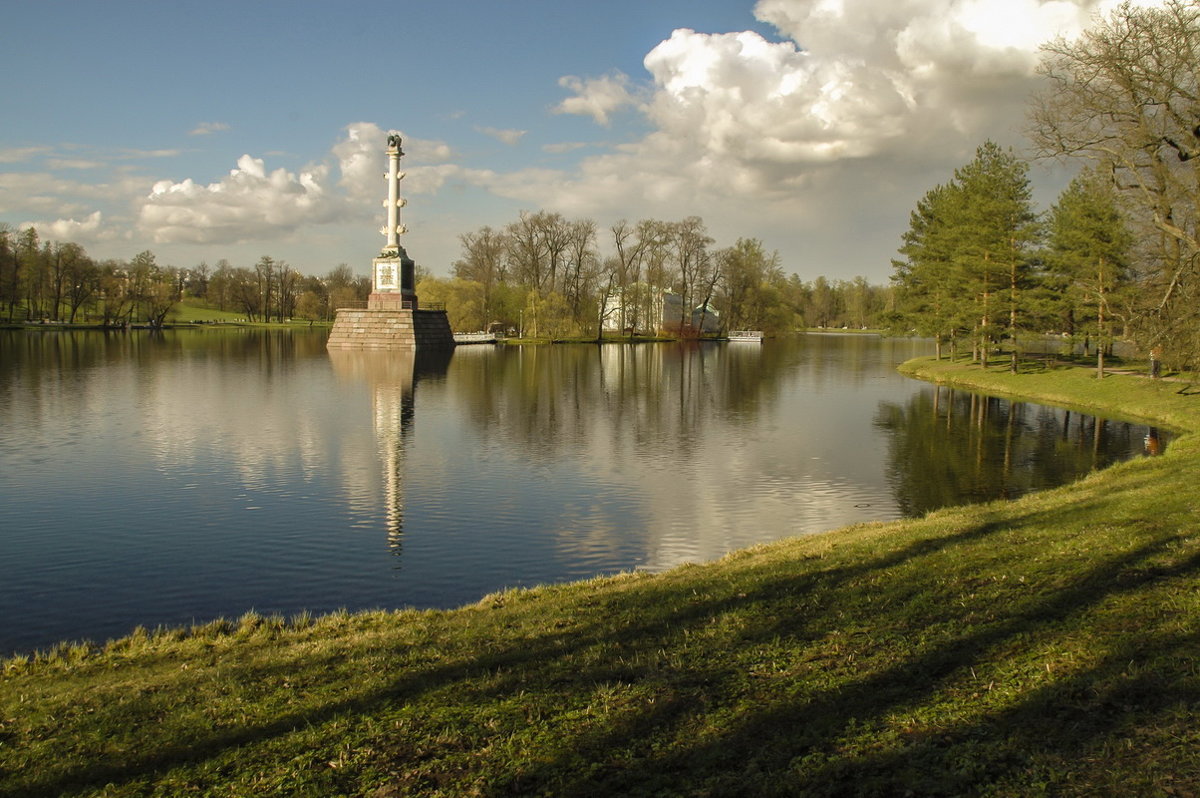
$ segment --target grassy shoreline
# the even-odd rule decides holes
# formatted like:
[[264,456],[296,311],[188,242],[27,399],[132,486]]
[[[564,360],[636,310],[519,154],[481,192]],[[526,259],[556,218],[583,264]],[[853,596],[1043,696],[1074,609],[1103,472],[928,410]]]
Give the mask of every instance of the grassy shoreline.
[[917,379],[1010,398],[1022,398],[1116,418],[1141,421],[1190,432],[1200,430],[1200,385],[1181,380],[1149,380],[1144,375],[1110,374],[1098,381],[1094,368],[1064,364],[1057,367],[1048,367],[1042,364],[1026,364],[1020,373],[1012,375],[1006,362],[984,369],[976,364],[928,358],[918,358],[901,365],[898,371]]
[[948,509],[917,520],[867,525],[761,546],[704,565],[498,594],[456,611],[343,614],[282,622],[253,615],[196,629],[138,633],[98,649],[64,646],[36,660],[8,660],[0,681],[0,795],[173,795],[189,793],[279,795],[881,795],[1194,794],[1200,779],[1194,706],[1200,698],[1200,539],[1195,485],[1200,459],[1200,398],[1178,393],[1182,385],[1122,376],[1099,381],[1085,368],[1019,374],[919,359],[901,370],[923,379],[1142,419],[1183,431],[1162,457],[1124,463],[1066,487],[1012,501]]

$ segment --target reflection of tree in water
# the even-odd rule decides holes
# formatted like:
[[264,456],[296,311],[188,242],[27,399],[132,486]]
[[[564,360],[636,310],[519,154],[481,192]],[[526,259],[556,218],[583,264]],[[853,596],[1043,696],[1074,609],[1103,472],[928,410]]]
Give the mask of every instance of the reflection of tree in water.
[[373,425],[379,454],[383,467],[383,483],[388,543],[397,558],[402,554],[404,498],[405,441],[412,435],[415,387],[421,378],[444,375],[453,352],[449,349],[415,353],[410,350],[384,351],[360,351],[328,350],[334,370],[339,376],[367,382],[371,389]]
[[511,347],[485,351],[461,348],[455,358],[473,367],[453,370],[456,396],[465,397],[467,418],[490,435],[500,435],[536,454],[577,453],[608,436],[613,451],[629,453],[651,451],[654,455],[686,458],[702,426],[741,414],[753,413],[777,397],[784,360],[773,346],[689,343],[584,346]]
[[1163,434],[1146,426],[1106,420],[1064,410],[936,387],[914,395],[906,405],[881,403],[875,424],[891,433],[887,466],[888,476],[899,508],[906,516],[918,516],[940,507],[1018,496],[1078,479],[1089,471],[1102,468],[1152,448],[1161,450]]
[[116,364],[136,363],[140,366],[183,358],[251,364],[270,372],[295,359],[317,356],[325,350],[325,336],[304,332],[227,327],[199,330],[129,331],[63,330],[41,331],[3,331],[4,340],[0,340],[0,355],[17,346],[24,350],[21,357],[2,356],[0,363],[0,386],[12,383],[8,377],[20,371],[22,378],[32,384],[41,383],[41,374],[57,374]]
[[[326,336],[305,331],[222,328],[198,330],[127,331],[61,330],[0,331],[0,402],[8,398],[13,390],[19,390],[22,410],[29,423],[53,423],[54,398],[64,391],[83,404],[121,376],[127,374],[141,396],[163,391],[163,377],[175,369],[212,369],[206,377],[206,387],[240,379],[269,387],[274,376],[291,372],[301,360],[324,355]],[[189,418],[179,418],[180,424],[190,424]],[[245,376],[239,377],[235,364]]]

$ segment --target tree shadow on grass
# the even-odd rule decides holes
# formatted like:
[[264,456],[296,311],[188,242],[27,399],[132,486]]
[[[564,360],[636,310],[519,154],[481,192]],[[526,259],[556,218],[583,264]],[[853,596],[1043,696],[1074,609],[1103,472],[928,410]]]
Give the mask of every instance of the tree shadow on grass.
[[[948,692],[952,678],[969,668],[995,665],[997,658],[1040,639],[1057,640],[1109,601],[1137,595],[1165,580],[1195,580],[1200,569],[1200,555],[1180,558],[1176,549],[1188,532],[1150,532],[1139,545],[1135,520],[1112,513],[1114,527],[1130,532],[1129,546],[1073,574],[1062,588],[999,611],[998,617],[986,623],[965,623],[967,612],[947,605],[945,618],[956,632],[928,646],[913,645],[891,666],[817,690],[783,684],[777,696],[765,691],[759,706],[741,704],[736,713],[717,719],[722,710],[736,705],[745,680],[734,664],[692,676],[708,683],[713,706],[676,714],[639,740],[630,740],[624,729],[614,729],[610,741],[627,761],[639,749],[644,758],[636,765],[578,767],[572,754],[546,765],[525,784],[540,784],[544,794],[902,794],[960,794],[975,791],[992,779],[1013,778],[1027,790],[1037,779],[1022,783],[1033,755],[1039,751],[1064,765],[1051,778],[1070,778],[1074,753],[1102,744],[1113,729],[1101,713],[1089,726],[1064,720],[1051,732],[1038,719],[1071,716],[1071,695],[1094,684],[1111,682],[1132,642],[1114,641],[1120,651],[1090,670],[1035,690],[1022,686],[1015,706],[984,721],[950,721],[944,733],[876,744],[880,752],[842,750],[840,742],[857,727],[889,726],[892,714],[937,703],[964,706]],[[751,601],[775,611],[785,606],[780,600],[806,593],[817,583],[832,598],[820,615],[763,613],[741,636],[746,650],[784,639],[803,647],[805,640],[838,628],[837,590],[870,573],[909,564],[921,569],[927,556],[985,542],[995,533],[1028,526],[1055,529],[1055,518],[1071,514],[1070,507],[1057,507],[1024,517],[921,540],[860,563],[807,572],[797,579],[778,579],[755,587]],[[1149,677],[1108,690],[1129,703],[1128,714],[1152,716],[1159,707],[1191,702],[1197,687],[1191,659],[1178,659],[1186,643],[1167,634],[1153,655],[1176,663],[1174,670],[1154,678],[1154,700],[1137,700]],[[912,583],[892,577],[882,592],[899,604],[913,591]],[[737,609],[735,600],[708,603],[703,617],[710,619]],[[1079,502],[1105,504],[1115,500],[1110,491],[1092,491]],[[1154,475],[1132,472],[1123,484],[1131,490]],[[706,728],[703,740],[686,741],[689,728]],[[1076,556],[1069,548],[1057,556],[1065,560]]]
[[[813,561],[803,568],[758,570],[751,556],[737,580],[717,568],[689,575],[692,593],[680,589],[676,577],[637,580],[626,590],[601,589],[572,599],[569,626],[491,642],[482,651],[458,646],[448,661],[408,667],[381,687],[362,686],[349,696],[278,716],[269,723],[197,732],[187,744],[166,744],[114,761],[29,776],[16,794],[47,795],[155,780],[170,770],[204,765],[243,747],[270,744],[278,750],[295,731],[321,727],[341,718],[378,717],[449,694],[463,712],[522,696],[527,705],[543,700],[555,707],[554,739],[517,774],[489,758],[488,730],[466,729],[477,742],[473,770],[445,777],[449,784],[484,784],[487,795],[580,794],[731,793],[751,784],[760,794],[884,794],[915,779],[931,792],[969,792],[981,779],[1007,777],[1027,766],[1031,750],[1050,750],[1061,756],[1086,748],[1108,732],[1102,722],[1081,731],[1065,726],[1047,739],[1032,728],[1043,714],[1063,709],[1059,686],[1033,692],[1002,714],[952,727],[937,737],[919,737],[872,752],[845,754],[835,742],[860,724],[885,724],[888,714],[943,697],[948,678],[1018,640],[1048,632],[1109,598],[1140,589],[1157,579],[1196,575],[1196,557],[1165,570],[1137,567],[1170,547],[1175,538],[1165,535],[1101,562],[1046,599],[927,645],[909,646],[897,662],[858,677],[844,677],[826,686],[805,685],[801,677],[747,706],[745,663],[690,656],[689,642],[723,617],[740,622],[738,651],[783,643],[802,653],[808,641],[839,628],[838,599],[851,600],[861,581],[903,566],[920,569],[928,557],[983,543],[1016,523],[1010,518],[1003,524],[987,523],[928,536],[852,560]],[[565,716],[602,685],[648,682],[654,699],[637,709],[578,723]],[[396,773],[416,765],[427,773],[437,769],[437,749],[420,752],[381,740],[380,768]],[[267,682],[297,668],[327,668],[333,662],[313,661],[256,669],[252,677]],[[819,593],[827,599],[809,615],[786,611],[790,602]],[[1091,673],[1073,677],[1080,685],[1109,676],[1120,660],[1116,653]],[[893,576],[883,592],[902,603],[913,587]],[[341,791],[355,792],[354,774],[328,775]],[[1160,693],[1165,703],[1187,698],[1171,679]],[[1055,511],[1026,516],[1022,523],[1053,524]],[[146,706],[142,723],[153,723],[154,707]],[[438,788],[419,779],[403,787]],[[626,623],[614,634],[614,612]],[[947,615],[961,617],[966,610],[948,608]]]
[[[482,693],[472,688],[476,701],[505,695],[537,683],[551,665],[612,645],[612,605],[622,598],[603,596],[593,607],[587,599],[580,601],[578,623],[562,631],[545,633],[482,652],[468,652],[451,663],[407,670],[383,689],[365,691],[344,699],[281,715],[271,723],[200,731],[184,743],[163,745],[116,760],[98,761],[70,770],[29,775],[14,795],[57,795],[65,791],[149,779],[174,768],[208,761],[236,748],[283,737],[298,729],[321,725],[344,715],[367,715],[384,707],[419,701],[426,694],[455,684],[470,685],[486,676],[493,686]],[[752,593],[741,592],[726,579],[715,580],[704,599],[680,590],[665,580],[649,580],[640,601],[623,607],[631,621],[619,632],[631,656],[657,651],[682,629],[703,624],[710,618],[766,602],[775,602],[818,589],[826,590],[870,572],[890,568],[904,561],[990,535],[993,527],[980,526],[916,542],[873,558],[828,568],[816,567],[797,575],[774,576],[757,583]],[[578,691],[583,686],[642,675],[638,668],[623,668],[601,661],[554,687],[561,692]],[[285,678],[297,670],[320,672],[336,665],[337,654],[315,659],[254,668],[243,677],[262,684]],[[127,703],[119,710],[128,717],[144,716],[146,724],[161,709],[147,701],[141,710]],[[667,704],[656,713],[660,723],[674,712]],[[102,725],[103,717],[92,721]]]
[[[1021,698],[1006,709],[973,719],[948,721],[945,727],[904,739],[891,730],[889,716],[914,710],[945,697],[952,675],[985,663],[990,652],[1060,626],[1121,594],[1132,594],[1159,579],[1194,578],[1200,571],[1200,554],[1186,559],[1169,569],[1134,567],[1170,546],[1170,540],[1148,544],[1099,565],[1077,584],[1000,622],[954,637],[880,671],[805,696],[800,700],[767,697],[765,706],[743,714],[718,733],[693,746],[673,746],[662,756],[650,754],[640,769],[604,779],[566,777],[549,792],[556,795],[592,795],[601,784],[612,794],[899,795],[961,795],[979,791],[996,780],[1010,780],[1014,795],[1029,791],[1041,780],[1066,781],[1078,778],[1079,759],[1123,734],[1135,737],[1159,715],[1195,705],[1200,689],[1195,670],[1195,633],[1127,637],[1094,667],[1065,678],[1049,678],[1044,686],[1023,690]],[[1153,660],[1157,667],[1132,677],[1125,675],[1132,661]],[[884,731],[874,743],[847,743],[864,729]]]

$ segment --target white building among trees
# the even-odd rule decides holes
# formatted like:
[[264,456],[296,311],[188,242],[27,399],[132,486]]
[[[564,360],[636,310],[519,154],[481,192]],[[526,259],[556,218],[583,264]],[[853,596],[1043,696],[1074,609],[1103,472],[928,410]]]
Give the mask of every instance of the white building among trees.
[[674,291],[638,284],[624,292],[618,291],[606,297],[604,302],[603,329],[608,332],[636,331],[645,333],[658,332],[677,334],[688,331],[699,333],[718,333],[721,329],[720,313],[710,303],[694,308],[689,312],[684,311],[682,295]]

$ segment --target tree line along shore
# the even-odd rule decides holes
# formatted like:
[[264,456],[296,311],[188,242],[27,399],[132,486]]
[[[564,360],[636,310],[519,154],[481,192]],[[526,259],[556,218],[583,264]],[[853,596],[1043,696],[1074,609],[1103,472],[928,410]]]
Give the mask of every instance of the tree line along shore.
[[[670,293],[684,335],[695,311],[718,315],[722,330],[749,329],[778,334],[808,327],[881,328],[930,336],[953,356],[960,348],[985,364],[1000,351],[1015,370],[1024,350],[1041,346],[1047,333],[1070,336],[1066,348],[1092,353],[1101,372],[1116,340],[1170,369],[1200,367],[1200,115],[1194,65],[1200,56],[1200,7],[1187,0],[1168,0],[1159,7],[1121,4],[1077,38],[1045,43],[1040,66],[1041,87],[1030,100],[1025,124],[1031,157],[1062,160],[1078,167],[1076,177],[1045,212],[1033,204],[1029,160],[991,141],[980,143],[974,157],[930,188],[911,212],[888,285],[871,285],[865,278],[800,280],[762,240],[744,236],[720,248],[697,215],[678,220],[619,220],[606,228],[550,210],[522,211],[514,222],[460,234],[460,255],[442,278],[418,267],[421,300],[446,306],[454,330],[511,329],[538,339],[600,338],[604,329],[660,332],[664,291]],[[147,250],[126,261],[93,259],[76,243],[40,241],[35,227],[14,230],[0,226],[0,315],[10,320],[161,324],[188,302],[253,321],[329,320],[337,309],[366,301],[370,281],[342,263],[321,276],[300,273],[284,261],[264,254],[253,266],[203,262],[193,267],[164,266]]]
[[352,795],[796,794],[837,795],[1188,794],[1200,781],[1194,706],[1200,695],[1195,619],[1200,608],[1200,538],[1195,529],[1200,413],[1187,383],[1095,374],[1081,367],[1002,369],[922,358],[903,369],[923,379],[1138,418],[1182,431],[1163,456],[1126,462],[1068,486],[1012,501],[941,510],[921,519],[863,525],[757,547],[708,564],[495,594],[458,610],[376,612],[282,619],[253,614],[186,629],[140,630],[104,645],[72,644],[5,661],[0,689],[0,795],[173,795],[190,793]]

